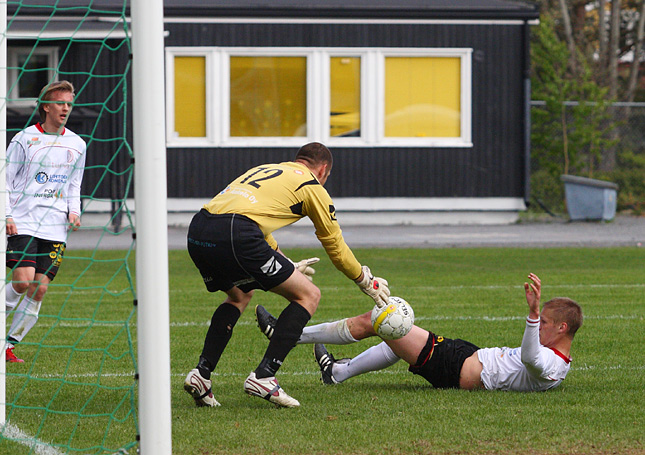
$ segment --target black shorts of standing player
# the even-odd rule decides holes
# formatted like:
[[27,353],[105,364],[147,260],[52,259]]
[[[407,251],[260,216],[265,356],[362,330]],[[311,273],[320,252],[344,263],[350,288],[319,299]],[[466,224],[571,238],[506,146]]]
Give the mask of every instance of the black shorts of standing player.
[[429,331],[428,341],[418,357],[416,364],[409,367],[409,371],[424,378],[436,388],[459,388],[459,378],[464,361],[479,349],[475,344],[459,339],[451,339],[438,336]]
[[236,286],[246,293],[254,289],[270,290],[287,280],[296,269],[287,258],[270,247],[256,223],[245,216],[237,214],[228,214],[214,215],[203,209],[192,218],[187,237],[187,247],[191,258],[199,270],[209,292],[226,291]]
[[27,235],[14,235],[8,237],[7,243],[6,266],[12,270],[18,267],[34,267],[37,274],[43,274],[53,281],[62,262],[66,244],[62,242],[47,240]]

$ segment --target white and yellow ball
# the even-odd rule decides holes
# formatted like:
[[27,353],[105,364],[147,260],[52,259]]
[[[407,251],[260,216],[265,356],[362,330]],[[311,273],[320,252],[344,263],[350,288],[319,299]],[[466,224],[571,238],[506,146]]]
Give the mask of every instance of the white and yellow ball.
[[391,296],[386,306],[381,308],[375,306],[371,313],[371,322],[375,331],[381,338],[391,340],[400,338],[406,335],[411,329],[414,323],[414,311],[407,301],[399,297]]

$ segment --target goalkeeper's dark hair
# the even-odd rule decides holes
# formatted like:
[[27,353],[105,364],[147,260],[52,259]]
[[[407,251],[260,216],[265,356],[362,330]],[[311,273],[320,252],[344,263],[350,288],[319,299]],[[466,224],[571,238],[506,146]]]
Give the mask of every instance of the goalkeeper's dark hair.
[[62,81],[53,82],[47,85],[42,89],[38,98],[38,112],[40,116],[42,122],[46,122],[46,113],[44,109],[44,105],[53,98],[53,94],[58,91],[69,92],[75,97],[75,90],[73,85],[68,81],[64,80]]
[[582,310],[579,304],[570,298],[562,297],[556,297],[544,303],[543,310],[547,309],[551,311],[551,315],[556,322],[566,322],[568,327],[568,333],[572,339],[577,330],[582,326],[583,320]]
[[330,170],[333,164],[333,158],[330,150],[324,145],[318,142],[311,142],[301,147],[298,151],[295,158],[296,161],[300,160],[305,162],[312,167],[322,164],[328,164]]

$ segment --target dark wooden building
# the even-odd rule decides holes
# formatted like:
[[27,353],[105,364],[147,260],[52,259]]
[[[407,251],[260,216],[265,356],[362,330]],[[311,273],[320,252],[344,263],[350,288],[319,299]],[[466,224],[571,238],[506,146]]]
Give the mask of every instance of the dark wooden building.
[[[512,216],[524,208],[528,193],[529,165],[529,27],[540,15],[534,3],[500,0],[399,0],[326,0],[318,2],[295,0],[247,1],[165,0],[166,72],[148,77],[165,77],[169,208],[192,210],[221,190],[232,178],[255,164],[290,160],[299,146],[311,141],[321,141],[333,149],[335,164],[327,186],[340,212],[366,212],[392,220],[393,213],[499,213]],[[85,114],[74,116],[70,128],[100,136],[129,138],[131,131],[126,91],[115,90],[115,78],[88,77],[85,70],[95,64],[106,72],[129,65],[127,45],[106,53],[101,43],[47,40],[47,46],[59,46],[60,73],[84,88],[78,95]],[[126,145],[105,140],[96,141],[93,164],[110,162],[107,173],[100,166],[85,179],[86,192],[99,185],[98,195],[104,197],[121,193],[128,187],[123,172],[130,164]],[[83,25],[86,35],[103,35],[111,50],[128,31],[109,29],[103,20]],[[18,32],[18,26],[39,28],[34,20],[9,27],[9,47],[29,47],[30,40]],[[74,30],[72,10],[59,21],[49,21],[52,35]],[[97,11],[117,11],[121,1],[99,0],[92,3]],[[106,118],[92,100],[102,96],[115,114]],[[10,127],[21,128],[25,111],[23,106]],[[91,118],[105,119],[96,126]],[[123,157],[109,159],[115,151]]]

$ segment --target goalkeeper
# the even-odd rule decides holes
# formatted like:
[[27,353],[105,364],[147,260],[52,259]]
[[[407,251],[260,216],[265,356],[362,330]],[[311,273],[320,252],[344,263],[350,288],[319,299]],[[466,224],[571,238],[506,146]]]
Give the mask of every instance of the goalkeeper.
[[[529,311],[521,346],[516,348],[480,348],[467,341],[442,337],[416,326],[405,336],[399,339],[383,342],[364,351],[354,358],[336,360],[321,343],[336,344],[347,344],[376,335],[372,326],[369,313],[343,320],[306,327],[298,344],[315,343],[314,353],[322,374],[321,380],[326,384],[335,384],[361,374],[386,368],[403,359],[410,365],[409,371],[424,378],[436,388],[449,388],[526,391],[542,391],[558,386],[564,379],[570,368],[570,351],[573,337],[582,323],[582,313],[579,305],[571,299],[559,297],[545,303],[540,314],[541,281],[532,272],[529,276],[530,283],[523,284]],[[263,307],[257,306],[256,311],[258,323],[263,333],[270,334],[270,327],[275,323],[272,317]]]
[[319,258],[312,258],[295,264],[282,254],[272,234],[276,230],[308,216],[313,223],[316,235],[334,265],[380,306],[388,301],[389,291],[387,281],[373,276],[368,267],[360,264],[344,241],[330,196],[323,187],[332,170],[332,154],[325,145],[314,142],[299,148],[294,161],[257,166],[238,177],[208,203],[193,217],[187,235],[188,252],[201,274],[208,292],[225,291],[228,297],[214,311],[197,366],[185,377],[184,388],[194,399],[197,406],[218,406],[211,389],[211,376],[232,334],[233,327],[251,299],[255,289],[274,292],[290,302],[280,315],[272,329],[272,337],[263,359],[244,382],[244,392],[263,398],[279,406],[288,407],[299,406],[299,402],[290,396],[279,386],[275,376],[287,355],[295,345],[310,317],[316,311],[320,298],[320,290],[311,282],[312,266]]

